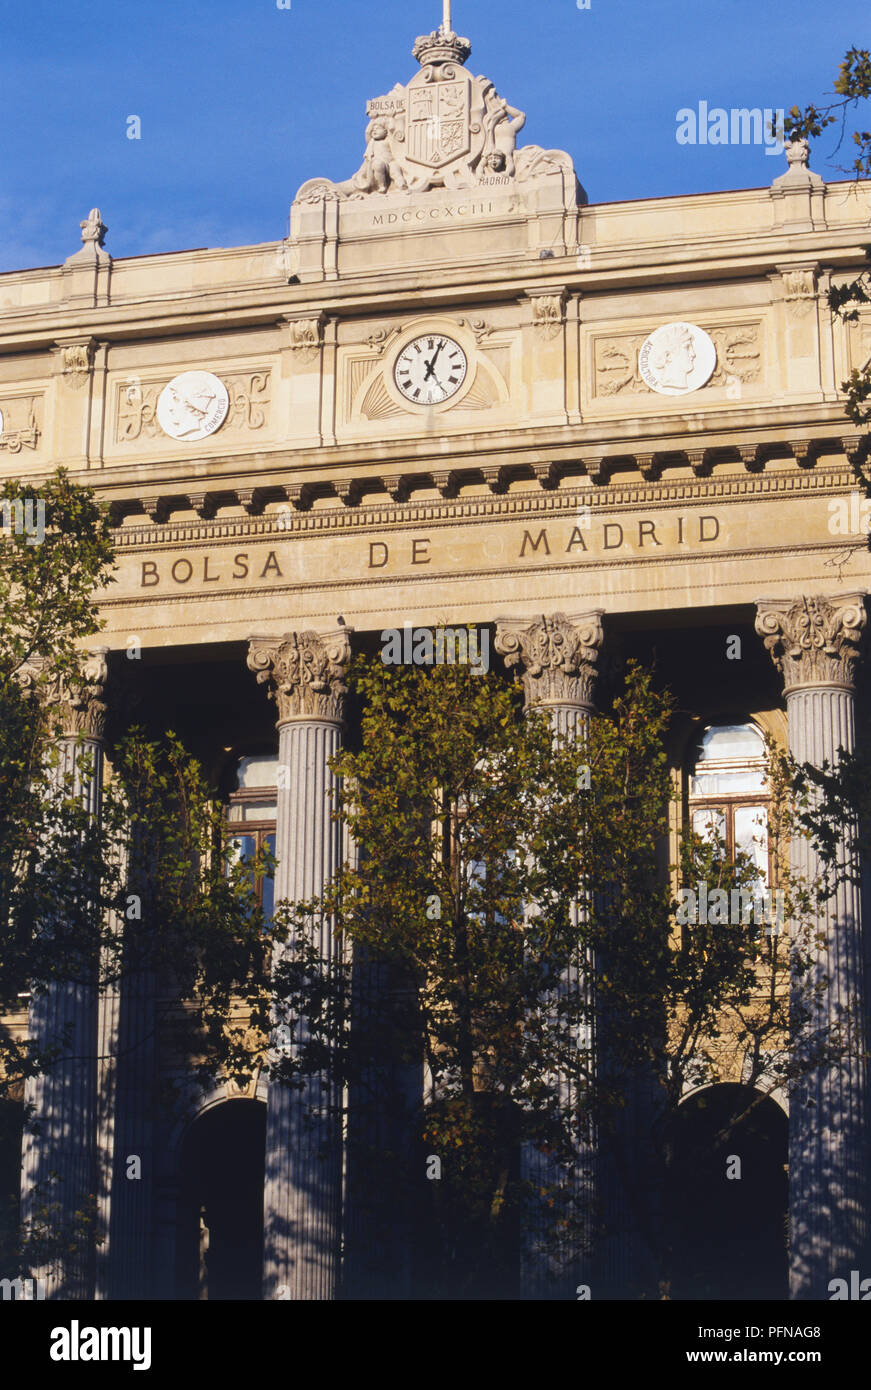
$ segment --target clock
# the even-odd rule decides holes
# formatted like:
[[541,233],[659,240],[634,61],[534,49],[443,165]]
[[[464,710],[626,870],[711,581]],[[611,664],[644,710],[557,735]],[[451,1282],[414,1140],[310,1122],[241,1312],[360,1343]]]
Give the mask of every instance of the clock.
[[449,400],[458,393],[466,378],[469,365],[464,350],[455,340],[442,334],[425,334],[414,339],[403,348],[396,360],[394,368],[394,378],[397,389],[413,405],[437,405]]

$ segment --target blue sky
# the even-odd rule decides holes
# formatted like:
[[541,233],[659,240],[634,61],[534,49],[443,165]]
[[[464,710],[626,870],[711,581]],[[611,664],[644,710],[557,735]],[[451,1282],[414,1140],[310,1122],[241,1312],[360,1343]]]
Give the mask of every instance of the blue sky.
[[[0,132],[0,270],[59,263],[80,245],[78,222],[97,204],[110,230],[106,248],[115,256],[273,240],[286,234],[289,205],[298,186],[309,177],[347,178],[362,162],[366,100],[413,76],[412,42],[441,22],[441,0],[291,0],[291,9],[279,9],[276,0],[127,0],[114,4],[47,0],[0,0],[3,117]],[[682,107],[784,107],[819,99],[828,92],[845,49],[871,45],[868,0],[836,0],[834,5],[801,4],[791,11],[768,0],[597,0],[581,11],[576,0],[454,0],[454,27],[474,43],[469,69],[487,75],[509,102],[529,113],[521,141],[569,150],[591,202],[765,185],[786,167],[784,156],[767,156],[761,146],[678,145],[675,114]],[[818,141],[811,165],[831,178],[835,136]],[[140,116],[142,139],[127,139],[127,118]]]

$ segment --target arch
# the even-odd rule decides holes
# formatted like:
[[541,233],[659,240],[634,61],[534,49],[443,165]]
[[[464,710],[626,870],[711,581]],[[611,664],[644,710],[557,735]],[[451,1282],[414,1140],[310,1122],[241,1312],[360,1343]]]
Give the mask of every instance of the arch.
[[257,1072],[244,1093],[231,1081],[221,1081],[206,1093],[191,1079],[185,1086],[183,1077],[176,1072],[173,1078],[179,1087],[180,1101],[174,1120],[169,1130],[168,1149],[177,1168],[181,1160],[181,1151],[189,1131],[206,1113],[227,1102],[239,1099],[256,1100],[265,1104],[268,1096],[268,1081],[262,1073]]
[[[789,1117],[789,1098],[783,1086],[776,1086],[765,1093],[757,1092],[760,1096],[765,1094],[767,1098],[773,1102],[785,1117]],[[678,1106],[683,1107],[689,1100],[713,1089],[711,1083],[703,1082],[699,1084],[686,1084]],[[731,1083],[717,1083],[721,1084],[733,1084]]]
[[731,759],[758,759],[764,757],[764,740],[762,734],[754,722],[746,717],[706,721],[696,745],[696,764],[725,756]]
[[788,746],[788,732],[785,712],[779,709],[764,710],[711,707],[704,712],[676,718],[667,740],[667,749],[672,766],[680,775],[689,760],[693,748],[706,728],[718,725],[736,723],[748,723],[753,725],[763,738],[770,736],[776,744],[784,749]]
[[723,1083],[697,1090],[683,1099],[668,1128],[666,1147],[667,1180],[665,1197],[672,1297],[682,1299],[785,1299],[788,1295],[786,1228],[788,1205],[788,1131],[786,1115],[772,1098],[738,1083]]
[[251,738],[244,739],[228,748],[223,749],[214,759],[210,774],[221,798],[225,800],[238,788],[237,774],[240,762],[249,758],[260,759],[271,759],[278,763],[277,739]]
[[262,1298],[263,1224],[263,1195],[265,1175],[266,1105],[259,1099],[239,1097],[208,1103],[184,1129],[179,1146],[179,1197],[177,1219],[176,1276],[177,1297],[185,1299],[253,1300]]

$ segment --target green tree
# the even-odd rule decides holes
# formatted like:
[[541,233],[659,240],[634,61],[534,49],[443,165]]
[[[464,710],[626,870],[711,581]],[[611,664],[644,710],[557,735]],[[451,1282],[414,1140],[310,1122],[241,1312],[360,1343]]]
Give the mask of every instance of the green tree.
[[[664,745],[672,705],[645,670],[629,665],[623,691],[575,744],[556,736],[543,713],[523,714],[518,695],[493,674],[477,676],[465,666],[391,668],[378,661],[359,663],[352,678],[363,703],[361,749],[341,751],[332,765],[342,780],[339,813],[346,818],[358,853],[318,900],[277,908],[274,934],[284,953],[275,978],[275,1002],[287,1043],[273,1075],[298,1086],[306,1074],[328,1071],[355,1096],[395,1097],[398,1123],[379,1147],[366,1189],[376,1189],[377,1165],[395,1203],[409,1190],[428,1207],[430,1291],[454,1297],[513,1290],[504,1276],[519,1242],[536,1244],[560,1279],[609,1214],[593,1209],[583,1175],[593,1167],[590,1138],[618,1169],[658,1266],[650,1288],[668,1279],[668,1242],[650,1195],[661,1179],[666,1126],[684,1090],[735,1075],[772,1090],[790,1075],[787,1002],[790,955],[787,936],[748,921],[675,930],[673,896],[662,858],[672,791]],[[729,889],[750,886],[754,872],[746,855],[726,862],[725,848],[687,835],[682,848],[683,872]],[[643,1153],[625,1122],[626,1094],[641,1081],[648,1096]],[[785,868],[786,909],[811,927],[815,893],[791,882]],[[327,961],[315,945],[323,916],[332,919],[342,950]],[[423,1101],[410,1108],[400,1074],[424,1064]],[[425,1182],[426,1157],[440,1160],[440,1180]],[[809,945],[797,931],[793,959]],[[403,1106],[410,1137],[401,1142]]]
[[[0,506],[6,522],[0,544],[0,734],[0,998],[10,1002],[29,989],[34,953],[58,907],[35,890],[40,851],[54,833],[58,838],[58,856],[76,846],[66,865],[72,882],[86,883],[94,838],[82,806],[57,786],[57,759],[52,757],[52,740],[58,732],[56,710],[45,697],[51,688],[82,681],[81,644],[100,630],[91,597],[110,583],[113,557],[109,523],[89,490],[77,488],[61,469],[48,482],[34,489],[12,480],[5,485]],[[6,1031],[0,1037],[0,1096],[21,1080],[38,1062]],[[56,970],[74,969],[77,957],[92,950],[80,931],[62,934],[51,953]],[[81,929],[81,895],[74,890],[69,897],[71,914]],[[42,515],[41,539],[32,523]]]
[[[0,1141],[9,1153],[17,1144],[25,1081],[62,1064],[70,1045],[69,1033],[31,1038],[13,1021],[22,1001],[75,982],[121,987],[136,974],[148,973],[156,992],[176,1003],[174,1039],[203,1083],[217,1075],[249,1075],[253,1061],[247,1017],[267,987],[265,927],[254,890],[254,878],[270,870],[266,855],[246,864],[229,852],[222,808],[201,769],[171,732],[156,740],[137,728],[124,733],[108,752],[111,766],[98,819],[91,815],[80,788],[90,769],[88,749],[82,741],[74,766],[59,757],[60,705],[88,692],[83,650],[99,638],[98,597],[112,581],[114,558],[109,520],[89,489],[77,487],[62,470],[36,489],[11,480],[4,488],[6,526],[0,536],[0,862],[0,1048]],[[94,1240],[94,1193],[77,1194],[78,1210],[70,1222],[49,1187],[38,1195],[29,1229],[20,1229],[15,1204],[6,1212],[0,1239],[4,1274],[31,1267]]]

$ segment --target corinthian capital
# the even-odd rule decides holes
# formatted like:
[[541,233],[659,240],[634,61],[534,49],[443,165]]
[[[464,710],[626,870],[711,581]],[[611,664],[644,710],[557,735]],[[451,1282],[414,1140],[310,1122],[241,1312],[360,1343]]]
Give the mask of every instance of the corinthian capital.
[[103,699],[108,673],[107,656],[110,648],[102,647],[88,652],[83,659],[77,676],[71,676],[53,671],[44,658],[34,656],[19,670],[18,679],[24,689],[40,698],[44,704],[53,708],[59,716],[64,736],[72,737],[79,735],[100,741],[104,736],[107,712],[107,706]]
[[503,656],[509,669],[515,669],[522,682],[527,705],[567,705],[591,709],[599,655],[603,640],[602,609],[579,615],[556,614],[534,618],[507,618],[498,621],[495,648]]
[[343,723],[347,687],[345,680],[351,657],[350,629],[344,627],[326,634],[312,632],[290,633],[281,638],[267,637],[251,637],[247,662],[249,669],[256,673],[258,682],[268,684],[270,697],[277,701],[279,725],[295,720],[314,719]]
[[865,597],[861,592],[831,597],[806,597],[796,600],[764,600],[757,603],[756,629],[777,668],[783,676],[785,693],[810,686],[839,686],[851,690],[866,622]]

